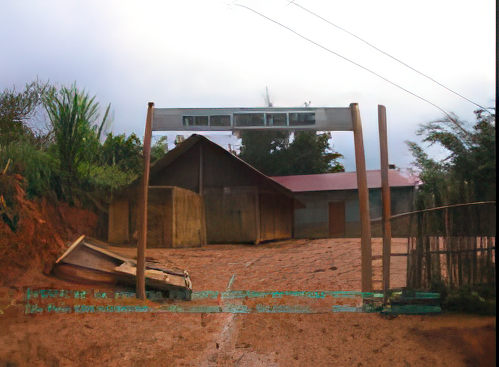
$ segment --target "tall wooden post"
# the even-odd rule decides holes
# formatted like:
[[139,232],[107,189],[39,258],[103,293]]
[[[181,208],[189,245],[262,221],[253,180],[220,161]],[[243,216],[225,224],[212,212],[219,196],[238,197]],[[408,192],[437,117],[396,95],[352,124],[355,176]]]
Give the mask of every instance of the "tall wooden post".
[[368,292],[372,291],[372,259],[371,236],[370,222],[369,203],[369,195],[367,183],[367,178],[365,157],[361,122],[359,108],[357,103],[351,103],[350,107],[352,119],[354,136],[355,152],[358,191],[359,195],[359,206],[361,230],[361,256],[362,278],[362,292]]
[[147,241],[147,213],[148,193],[150,166],[151,143],[152,133],[152,124],[154,109],[154,103],[149,101],[148,106],[143,148],[144,164],[144,172],[140,194],[138,211],[139,215],[138,236],[137,259],[136,276],[137,280],[136,293],[137,297],[142,300],[146,300],[145,285],[145,253]]
[[379,135],[380,147],[381,169],[381,180],[382,202],[382,225],[383,241],[382,258],[383,280],[383,287],[384,303],[386,306],[388,299],[388,294],[390,287],[390,269],[391,247],[391,223],[390,219],[391,215],[391,204],[389,180],[389,169],[388,152],[387,133],[386,110],[385,106],[378,105],[378,115]]

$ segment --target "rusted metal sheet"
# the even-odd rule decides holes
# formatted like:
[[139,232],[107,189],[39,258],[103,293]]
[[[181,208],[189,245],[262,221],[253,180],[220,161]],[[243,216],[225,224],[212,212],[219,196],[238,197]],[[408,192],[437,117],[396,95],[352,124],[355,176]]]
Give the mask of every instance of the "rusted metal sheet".
[[[114,285],[120,283],[132,286],[136,285],[137,264],[136,260],[122,256],[111,251],[106,243],[87,237],[83,235],[74,242],[56,262],[53,270],[54,274],[61,278],[82,283],[97,283]],[[175,294],[175,298],[191,299],[192,285],[188,272],[182,269],[169,269],[156,262],[146,261],[145,282],[147,287]]]

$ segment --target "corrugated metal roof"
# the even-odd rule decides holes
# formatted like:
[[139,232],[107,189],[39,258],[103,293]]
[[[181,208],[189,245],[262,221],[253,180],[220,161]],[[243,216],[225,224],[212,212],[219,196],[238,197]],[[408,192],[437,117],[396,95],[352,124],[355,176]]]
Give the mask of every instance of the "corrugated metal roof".
[[[331,173],[307,175],[285,176],[278,176],[270,177],[274,180],[294,192],[328,191],[341,190],[357,190],[357,177],[356,172],[340,172],[338,173]],[[418,181],[418,177],[405,175],[396,170],[389,170],[389,181],[390,187],[400,187],[415,186]],[[381,170],[367,170],[367,176],[368,188],[381,188]]]

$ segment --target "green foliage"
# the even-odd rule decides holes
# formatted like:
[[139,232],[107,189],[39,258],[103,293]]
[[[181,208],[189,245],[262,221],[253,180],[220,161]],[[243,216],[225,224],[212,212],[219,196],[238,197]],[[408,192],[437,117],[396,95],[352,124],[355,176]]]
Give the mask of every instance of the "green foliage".
[[110,166],[115,166],[124,171],[131,171],[134,175],[141,171],[143,162],[142,153],[142,145],[140,139],[133,133],[127,138],[125,134],[115,135],[109,133],[106,138],[100,149],[99,163]]
[[99,114],[99,106],[94,97],[90,97],[85,91],[79,91],[74,83],[70,88],[63,87],[58,91],[53,87],[44,100],[46,109],[52,126],[55,146],[61,175],[62,192],[66,199],[70,199],[73,186],[77,184],[82,163],[94,160],[100,145],[98,133],[105,120],[98,126],[97,121]]
[[88,184],[105,192],[116,190],[131,183],[142,172],[143,166],[142,144],[139,138],[133,133],[127,137],[125,134],[115,135],[109,133],[104,142],[98,149],[98,157],[92,162],[87,162],[82,165],[82,174],[85,174]]
[[496,297],[494,285],[484,286],[476,285],[474,286],[468,286],[455,290],[448,291],[446,296],[442,302],[442,309],[448,311],[484,315],[495,316],[496,312]]
[[344,157],[342,155],[331,150],[329,146],[330,133],[317,134],[314,132],[300,132],[295,134],[294,139],[286,153],[288,163],[287,170],[283,171],[282,175],[293,175],[306,174],[323,173],[340,172],[344,171],[344,166],[336,160]]
[[103,165],[101,166],[92,164],[88,164],[86,168],[88,171],[88,183],[104,191],[110,191],[119,189],[129,184],[139,176],[136,172],[129,170],[124,170],[117,165]]
[[[106,108],[103,119],[99,118],[100,112],[99,103],[84,90],[79,90],[75,84],[58,89],[36,81],[26,86],[26,90],[19,93],[14,88],[5,90],[0,96],[0,167],[5,168],[9,162],[7,173],[11,176],[16,173],[23,176],[28,197],[46,196],[54,196],[72,203],[82,202],[102,204],[109,197],[109,193],[130,183],[143,172],[143,148],[141,140],[133,133],[129,136],[108,134],[102,144],[100,138],[109,116],[110,105]],[[42,104],[48,115],[51,131],[45,136],[41,138],[30,129],[28,123]],[[156,160],[164,156],[168,150],[167,139],[163,136],[152,148],[151,161]]]
[[472,126],[455,118],[447,118],[422,125],[416,134],[423,137],[423,143],[441,146],[449,153],[447,157],[439,161],[430,158],[420,145],[410,141],[406,142],[415,159],[414,165],[419,172],[420,177],[424,183],[420,191],[418,199],[418,207],[423,208],[476,201],[495,200],[496,172],[495,125],[495,115],[481,110],[475,112],[477,121]]
[[48,153],[38,149],[27,141],[17,141],[4,146],[0,146],[0,167],[6,167],[9,161],[7,172],[13,174],[18,174],[25,178],[26,182],[26,193],[28,198],[40,196],[49,196],[53,194],[52,185],[55,178],[55,173],[56,169],[54,159]]
[[241,152],[239,157],[265,174],[270,176],[289,175],[314,174],[332,172],[340,172],[344,171],[344,167],[337,161],[344,156],[336,152],[332,151],[329,145],[330,133],[317,134],[316,132],[297,132],[294,136],[294,140],[290,143],[290,133],[281,131],[246,131],[242,133],[242,143]]
[[42,103],[43,97],[46,93],[48,89],[48,84],[37,80],[29,84],[26,84],[24,91],[20,92],[16,91],[15,86],[11,89],[6,89],[0,93],[0,146],[4,146],[11,142],[18,141],[24,138],[35,136],[28,125],[28,121],[34,116],[38,108]]
[[242,140],[242,144],[239,157],[243,160],[263,173],[270,176],[273,175],[277,175],[283,163],[283,153],[289,146],[289,133],[282,131],[243,131],[241,136]]
[[168,149],[167,136],[162,136],[151,148],[151,162],[153,162],[163,157],[168,151]]
[[430,291],[440,294],[440,301],[442,310],[452,312],[485,315],[495,315],[496,294],[495,285],[493,284],[483,284],[465,285],[456,289],[450,289],[443,281],[436,281],[431,284]]

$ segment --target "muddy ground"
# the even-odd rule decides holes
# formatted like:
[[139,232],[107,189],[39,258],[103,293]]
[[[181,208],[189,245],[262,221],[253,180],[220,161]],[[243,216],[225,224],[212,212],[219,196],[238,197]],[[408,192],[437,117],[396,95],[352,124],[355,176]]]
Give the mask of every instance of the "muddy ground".
[[[495,318],[457,315],[422,316],[399,316],[392,319],[382,318],[379,314],[351,313],[293,314],[162,313],[30,314],[24,314],[22,287],[51,287],[61,289],[91,289],[96,287],[78,285],[42,275],[36,268],[0,289],[0,366],[269,366],[495,366]],[[207,290],[225,291],[233,278],[231,289],[263,291],[306,290],[360,290],[360,241],[356,239],[329,239],[312,241],[298,240],[271,243],[254,246],[215,245],[192,249],[149,249],[147,255],[166,263],[189,270],[195,291]],[[393,257],[392,262],[392,287],[404,287],[405,257]],[[373,261],[375,288],[381,288],[381,261]],[[407,244],[402,240],[394,240],[393,252],[404,252]],[[381,239],[374,239],[373,254],[381,254]],[[135,248],[116,248],[124,255],[135,256]]]

